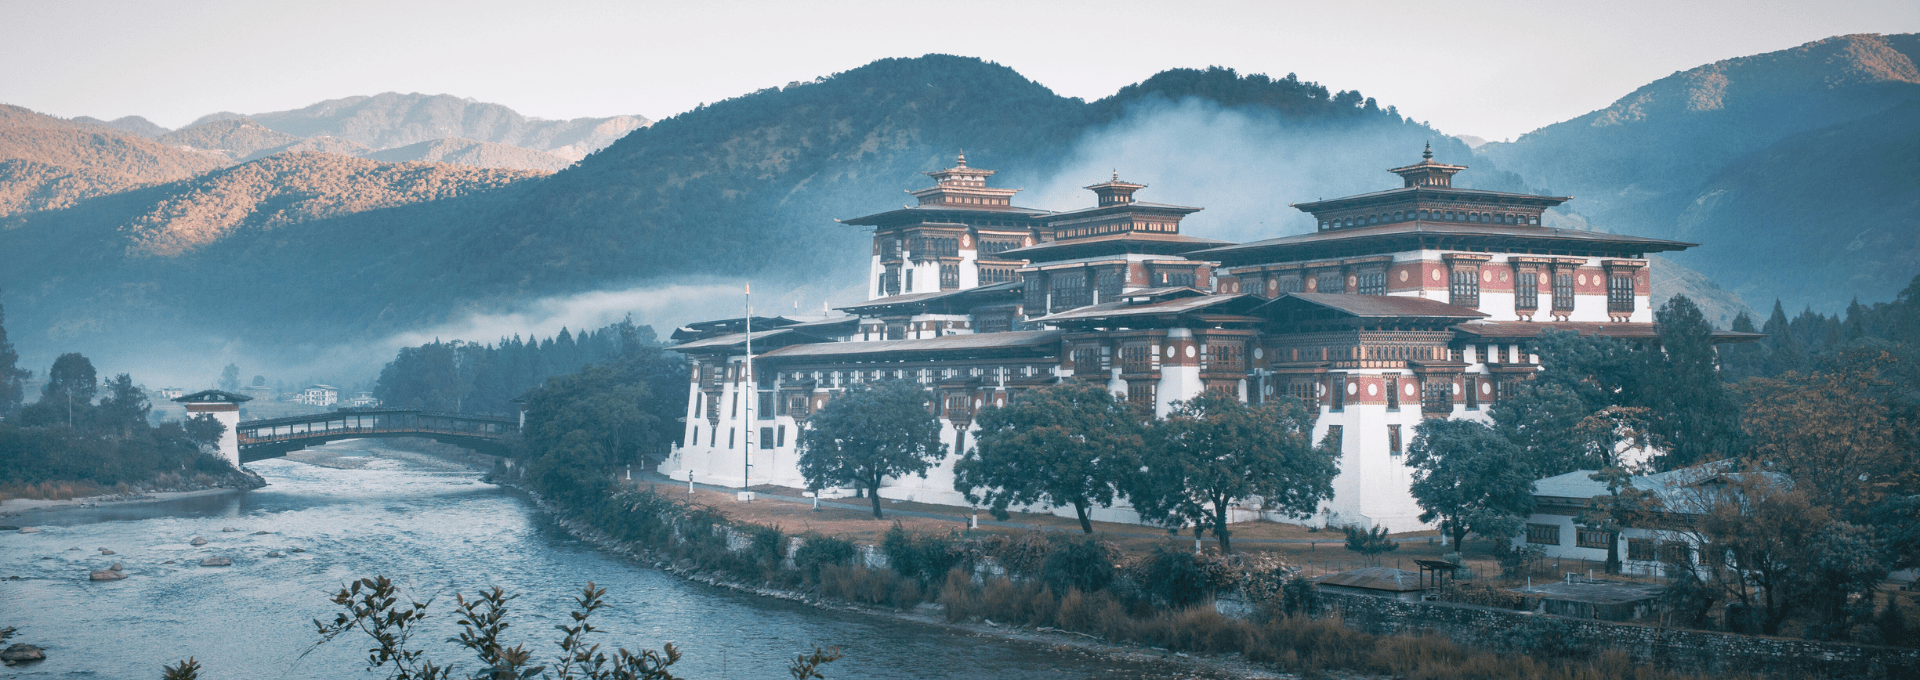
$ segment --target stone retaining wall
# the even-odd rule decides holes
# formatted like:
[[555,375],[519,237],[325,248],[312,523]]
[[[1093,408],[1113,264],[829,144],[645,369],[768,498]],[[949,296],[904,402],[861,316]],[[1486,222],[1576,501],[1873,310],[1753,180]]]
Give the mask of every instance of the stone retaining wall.
[[1709,674],[1743,673],[1792,675],[1796,673],[1835,678],[1920,678],[1920,650],[1745,635],[1607,622],[1451,603],[1403,601],[1320,590],[1326,612],[1339,614],[1350,628],[1381,635],[1438,633],[1464,645],[1498,651],[1544,655],[1573,654],[1610,649],[1624,650],[1638,661],[1681,672]]

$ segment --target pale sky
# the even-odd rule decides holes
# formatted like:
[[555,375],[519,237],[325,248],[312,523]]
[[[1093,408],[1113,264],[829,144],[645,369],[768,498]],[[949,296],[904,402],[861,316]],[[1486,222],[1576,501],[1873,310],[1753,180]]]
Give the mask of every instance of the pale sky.
[[0,0],[0,101],[64,117],[141,115],[171,128],[218,110],[252,113],[297,108],[325,99],[387,91],[445,93],[503,104],[528,115],[552,118],[636,114],[661,119],[701,104],[852,68],[876,59],[942,53],[976,56],[1006,65],[1063,95],[1095,100],[1167,68],[1218,65],[1279,77],[1291,72],[1335,90],[1356,89],[1448,133],[1502,139],[1594,110],[1650,81],[1715,60],[1777,50],[1838,34],[1920,32],[1920,2],[1908,0],[1843,2],[1711,1],[1504,2],[1455,0],[1420,2],[1071,2],[963,0],[944,2],[531,2],[263,1],[182,3]]

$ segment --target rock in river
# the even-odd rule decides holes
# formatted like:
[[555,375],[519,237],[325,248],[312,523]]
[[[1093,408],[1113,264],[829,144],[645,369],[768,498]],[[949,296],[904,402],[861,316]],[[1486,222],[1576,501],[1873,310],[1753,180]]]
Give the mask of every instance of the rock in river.
[[110,569],[108,570],[98,570],[90,572],[90,580],[95,581],[104,581],[121,580],[128,576],[122,571]]
[[45,660],[45,654],[41,648],[23,643],[17,643],[0,652],[0,661],[4,661],[9,665],[20,663]]
[[33,527],[26,527],[18,529],[19,533],[28,534],[39,533],[40,529]]
[[199,565],[204,567],[227,566],[231,566],[232,562],[229,558],[216,556],[206,558],[200,561]]
[[266,555],[266,557],[273,558],[278,558],[285,556],[277,551],[269,551]]
[[189,543],[193,546],[203,546],[207,544],[208,540],[202,537],[196,537]]
[[270,535],[272,532],[261,530],[263,531],[257,531],[250,534],[255,536],[262,535]]
[[240,530],[236,528],[230,527],[225,527],[220,531],[225,532],[239,532]]
[[101,556],[109,556],[117,554],[113,550],[105,548],[99,548]]

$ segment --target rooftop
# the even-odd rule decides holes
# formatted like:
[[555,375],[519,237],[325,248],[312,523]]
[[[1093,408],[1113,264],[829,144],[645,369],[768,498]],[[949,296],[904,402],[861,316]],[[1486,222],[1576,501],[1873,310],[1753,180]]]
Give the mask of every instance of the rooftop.
[[763,359],[831,358],[837,359],[859,356],[940,353],[957,353],[1042,347],[1056,343],[1064,331],[1042,330],[976,334],[955,334],[936,338],[858,342],[838,342],[792,345],[759,355]]
[[1317,580],[1317,584],[1392,592],[1409,592],[1423,590],[1419,573],[1394,568],[1382,567],[1367,567],[1324,576]]
[[1343,315],[1364,318],[1407,317],[1477,319],[1488,316],[1477,310],[1419,297],[1346,294],[1288,293],[1265,304],[1261,308],[1308,307],[1330,310]]
[[1422,238],[1497,241],[1503,244],[1533,245],[1542,249],[1565,249],[1573,245],[1608,245],[1625,247],[1639,253],[1681,250],[1697,246],[1693,243],[1592,231],[1572,230],[1545,227],[1483,223],[1444,223],[1420,221],[1327,230],[1225,246],[1189,253],[1192,257],[1212,259],[1251,255],[1257,252],[1337,243],[1350,247],[1353,242],[1374,240],[1391,241]]

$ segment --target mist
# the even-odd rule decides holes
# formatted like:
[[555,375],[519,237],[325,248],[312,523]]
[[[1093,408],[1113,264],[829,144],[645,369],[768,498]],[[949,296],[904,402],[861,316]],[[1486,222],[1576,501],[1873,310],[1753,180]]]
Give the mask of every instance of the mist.
[[[1137,106],[1113,124],[1086,133],[1060,162],[1060,170],[1025,201],[1060,211],[1090,206],[1094,197],[1082,187],[1106,181],[1117,171],[1120,179],[1149,185],[1136,196],[1141,201],[1205,208],[1183,221],[1182,232],[1197,236],[1243,242],[1313,231],[1313,219],[1288,205],[1399,187],[1402,181],[1384,170],[1418,162],[1423,145],[1431,139],[1437,160],[1467,165],[1471,158],[1465,144],[1416,123],[1301,124],[1288,121],[1267,110],[1224,109],[1213,103],[1190,99],[1177,102],[1158,101]],[[1463,185],[1472,183],[1471,170],[1461,176]]]

